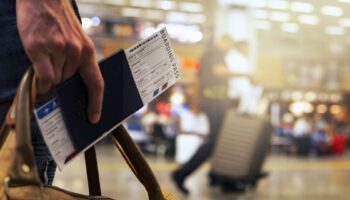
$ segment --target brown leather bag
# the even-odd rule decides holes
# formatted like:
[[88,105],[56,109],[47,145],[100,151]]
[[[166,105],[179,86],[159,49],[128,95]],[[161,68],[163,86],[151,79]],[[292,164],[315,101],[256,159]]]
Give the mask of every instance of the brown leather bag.
[[[101,192],[95,151],[94,147],[90,148],[85,154],[87,169],[89,191],[90,195],[83,195],[64,190],[57,187],[42,185],[38,175],[33,150],[31,143],[31,136],[30,121],[34,99],[29,97],[34,93],[32,88],[33,70],[29,69],[24,75],[18,88],[16,97],[12,107],[8,113],[7,120],[2,127],[0,131],[0,200],[24,200],[22,199],[34,200],[41,199],[46,200],[50,199],[61,200],[81,200],[88,199],[111,200],[111,198],[101,196]],[[147,191],[149,200],[176,200],[176,197],[168,193],[162,191],[151,169],[144,158],[142,154],[123,126],[118,126],[110,135],[126,161],[140,182],[143,184]]]

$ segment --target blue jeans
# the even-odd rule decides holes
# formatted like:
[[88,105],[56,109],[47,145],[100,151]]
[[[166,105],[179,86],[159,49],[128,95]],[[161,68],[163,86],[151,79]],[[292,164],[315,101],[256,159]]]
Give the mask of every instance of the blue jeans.
[[[0,3],[0,124],[3,124],[6,113],[16,92],[16,89],[22,76],[31,63],[25,53],[19,37],[16,22],[16,0],[2,0]],[[56,165],[54,162],[42,137],[35,120],[33,120],[32,127],[32,142],[39,174],[43,183],[52,184],[56,169]]]

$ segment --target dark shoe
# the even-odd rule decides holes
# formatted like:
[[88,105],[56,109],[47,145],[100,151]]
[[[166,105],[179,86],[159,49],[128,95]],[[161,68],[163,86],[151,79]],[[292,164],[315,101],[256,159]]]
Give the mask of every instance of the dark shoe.
[[189,195],[189,191],[186,187],[185,189],[184,182],[183,178],[180,178],[180,177],[175,174],[177,173],[172,173],[171,176],[171,178],[175,184],[175,185],[179,191],[181,191],[183,194],[188,195]]
[[217,176],[213,175],[215,174],[210,173],[208,176],[209,182],[209,186],[215,186],[219,185],[220,181],[218,180]]
[[243,183],[238,182],[234,183],[231,183],[225,182],[221,184],[221,189],[223,193],[242,193],[246,191],[246,185]]

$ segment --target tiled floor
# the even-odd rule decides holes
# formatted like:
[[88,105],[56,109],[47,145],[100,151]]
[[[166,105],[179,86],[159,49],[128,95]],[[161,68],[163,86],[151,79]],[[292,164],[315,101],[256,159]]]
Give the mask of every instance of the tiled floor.
[[[176,167],[176,164],[168,162],[163,159],[150,158],[148,159],[158,178],[163,188],[175,194],[182,200],[275,200],[288,200],[343,200],[350,199],[350,154],[344,155],[325,158],[290,158],[283,156],[269,156],[265,165],[265,170],[269,171],[269,176],[261,181],[255,191],[250,191],[244,194],[223,194],[219,188],[212,188],[208,186],[207,177],[207,173],[209,169],[209,164],[205,165],[188,179],[186,185],[191,191],[191,195],[187,197],[182,196],[174,187],[169,177],[169,173]],[[146,192],[138,182],[120,156],[115,148],[108,146],[98,146],[97,150],[99,162],[101,182],[104,196],[105,195],[119,199],[136,200],[147,199]],[[84,158],[80,157],[62,171],[57,173],[54,184],[81,193],[87,193],[87,189],[84,162]]]

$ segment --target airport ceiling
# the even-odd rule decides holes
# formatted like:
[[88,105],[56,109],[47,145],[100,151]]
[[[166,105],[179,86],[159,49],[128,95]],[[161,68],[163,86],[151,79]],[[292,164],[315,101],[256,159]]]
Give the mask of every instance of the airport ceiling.
[[[277,0],[270,0],[266,1],[260,0],[256,0],[256,8],[253,12],[253,15],[256,20],[256,26],[258,30],[259,38],[262,43],[270,44],[271,49],[275,45],[282,44],[286,44],[284,50],[288,52],[288,45],[293,52],[293,48],[303,47],[311,51],[316,51],[322,54],[344,54],[347,50],[350,43],[350,0],[291,0],[287,1]],[[266,47],[266,45],[260,45]]]
[[206,21],[206,2],[209,0],[192,0],[188,1],[178,0],[78,0],[80,9],[83,14],[88,15],[94,15],[98,14],[100,17],[111,18],[136,18],[140,20],[145,20],[165,22],[171,22],[189,24],[204,24]]
[[[332,54],[337,55],[344,54],[348,51],[350,44],[350,0],[219,0],[216,2],[226,5],[240,5],[247,6],[251,11],[253,21],[257,31],[258,39],[258,43],[261,43],[262,50],[273,51],[296,52],[295,49],[303,49],[311,54],[317,51],[319,55]],[[135,18],[141,20],[148,20],[189,24],[196,24],[203,27],[208,21],[209,12],[213,11],[212,5],[214,1],[208,0],[78,0],[83,15],[91,16],[96,15],[103,18]]]

